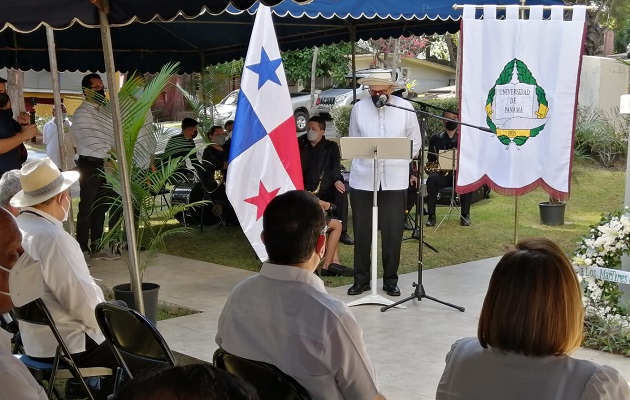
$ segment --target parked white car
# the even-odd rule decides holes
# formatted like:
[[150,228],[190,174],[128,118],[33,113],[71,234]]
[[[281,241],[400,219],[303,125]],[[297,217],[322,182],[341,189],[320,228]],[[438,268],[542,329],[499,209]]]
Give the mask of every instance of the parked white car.
[[[328,89],[321,92],[317,102],[317,112],[320,114],[329,114],[333,107],[345,106],[351,104],[353,100],[353,86],[356,87],[356,99],[359,100],[370,97],[369,88],[358,83],[359,79],[364,78],[375,72],[386,72],[391,73],[391,69],[366,69],[356,71],[356,76],[357,82],[353,82],[353,78],[352,73],[347,74],[343,82]],[[407,91],[405,90],[402,97],[406,97]]]
[[[296,132],[305,132],[307,129],[307,124],[310,117],[315,112],[311,112],[310,100],[310,93],[305,93],[300,92],[296,93],[290,93],[293,107],[293,112],[296,124]],[[215,105],[217,115],[217,119],[223,122],[230,120],[234,120],[237,106],[239,90],[234,90],[228,94],[225,98]]]

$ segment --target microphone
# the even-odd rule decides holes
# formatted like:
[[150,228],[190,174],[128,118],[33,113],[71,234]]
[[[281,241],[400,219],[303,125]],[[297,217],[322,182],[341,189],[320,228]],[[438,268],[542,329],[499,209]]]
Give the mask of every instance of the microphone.
[[375,104],[376,107],[379,108],[384,107],[388,99],[387,95],[383,94],[381,94]]

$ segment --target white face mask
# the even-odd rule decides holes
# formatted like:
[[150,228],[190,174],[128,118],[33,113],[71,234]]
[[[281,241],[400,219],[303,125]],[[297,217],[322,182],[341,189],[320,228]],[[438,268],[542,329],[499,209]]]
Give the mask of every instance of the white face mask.
[[318,139],[319,135],[319,133],[313,130],[309,130],[307,133],[307,140],[310,141],[314,141]]
[[9,293],[0,291],[0,293],[9,296],[14,306],[19,307],[23,306],[39,298],[44,294],[43,277],[40,261],[32,259],[25,251],[10,270],[0,265],[1,270],[8,272],[9,276]]
[[64,222],[68,220],[69,216],[70,205],[70,201],[67,196],[64,196],[65,199],[68,199],[68,206],[67,210],[61,203],[60,205],[61,207],[64,211],[64,217],[62,218],[62,222]]

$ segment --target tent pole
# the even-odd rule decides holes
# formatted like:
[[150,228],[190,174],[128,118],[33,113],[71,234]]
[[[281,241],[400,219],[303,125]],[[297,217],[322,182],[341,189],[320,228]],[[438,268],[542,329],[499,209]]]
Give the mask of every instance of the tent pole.
[[110,28],[107,13],[109,6],[108,1],[103,1],[99,11],[100,28],[107,78],[110,85],[110,100],[115,142],[121,182],[121,191],[124,219],[128,245],[129,267],[131,280],[130,284],[133,292],[137,311],[144,314],[144,308],[139,269],[136,235],[133,216],[133,208],[130,190],[130,176],[125,151],[120,106],[118,96],[119,88],[116,84],[115,70]]
[[352,74],[353,84],[352,82],[353,88],[353,100],[352,105],[357,101],[356,92],[356,31],[354,25],[349,26],[350,31],[351,51]]
[[[71,164],[72,156],[70,151],[72,142],[69,137],[70,133],[64,131],[61,103],[59,76],[57,62],[55,41],[53,29],[46,25],[46,31],[50,69],[53,92],[54,105],[54,117],[57,130],[60,160],[61,165],[59,166],[63,171],[67,171],[73,167]],[[73,237],[75,233],[74,218],[70,218],[67,225],[69,234]],[[73,211],[72,202],[70,202],[69,215],[74,216]]]

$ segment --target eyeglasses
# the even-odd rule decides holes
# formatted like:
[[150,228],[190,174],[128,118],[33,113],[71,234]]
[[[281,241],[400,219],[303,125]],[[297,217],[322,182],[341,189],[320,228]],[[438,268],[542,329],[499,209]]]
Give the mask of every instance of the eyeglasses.
[[369,90],[370,95],[374,96],[377,95],[385,95],[389,94],[389,89],[385,89],[381,90]]

